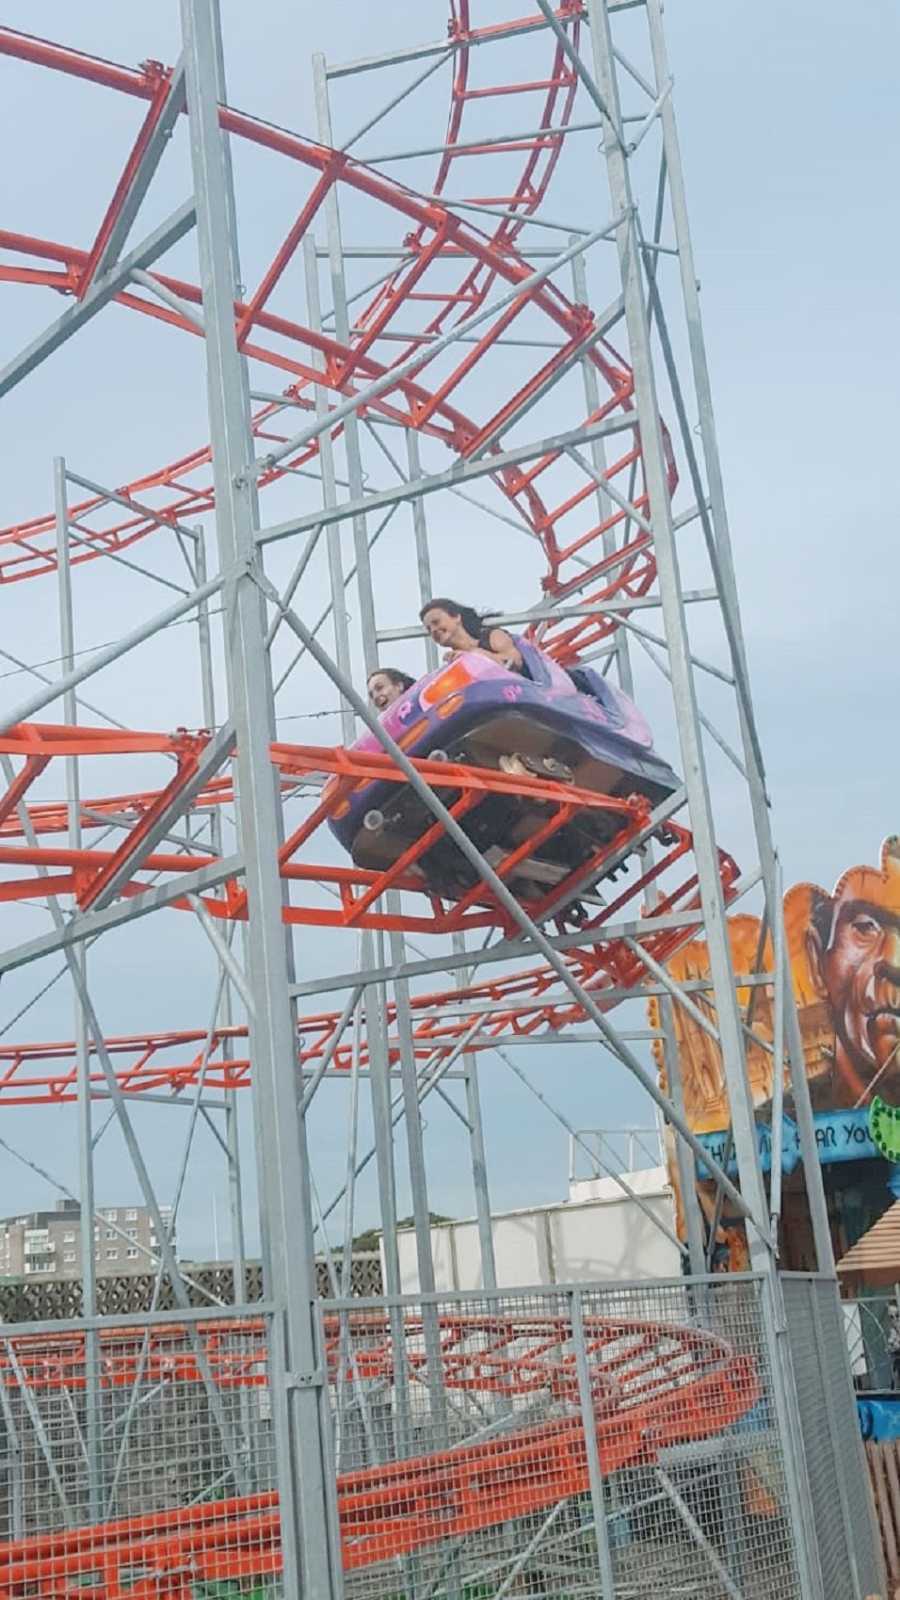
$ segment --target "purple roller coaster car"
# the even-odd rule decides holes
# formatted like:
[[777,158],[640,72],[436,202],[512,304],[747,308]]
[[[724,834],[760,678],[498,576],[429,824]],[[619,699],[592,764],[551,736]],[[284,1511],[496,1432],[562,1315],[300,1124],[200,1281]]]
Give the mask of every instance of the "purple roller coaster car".
[[[656,805],[679,787],[675,772],[654,752],[648,723],[629,699],[591,669],[575,668],[575,680],[553,660],[522,638],[516,638],[526,672],[510,672],[484,653],[469,651],[422,678],[381,714],[383,725],[409,756],[445,756],[448,760],[569,782],[601,794],[624,797],[639,793]],[[332,830],[358,866],[379,870],[393,862],[429,826],[430,816],[408,786],[376,780],[349,796],[346,810],[330,822]],[[545,883],[573,869],[597,847],[599,829],[613,839],[621,821],[609,814],[583,812],[522,870]],[[466,819],[466,830],[487,856],[510,849],[513,839],[528,831],[534,803],[493,795]],[[445,839],[421,863],[426,879],[439,893],[463,893],[472,879],[460,853]],[[352,748],[374,753],[382,749],[374,735],[366,733]]]

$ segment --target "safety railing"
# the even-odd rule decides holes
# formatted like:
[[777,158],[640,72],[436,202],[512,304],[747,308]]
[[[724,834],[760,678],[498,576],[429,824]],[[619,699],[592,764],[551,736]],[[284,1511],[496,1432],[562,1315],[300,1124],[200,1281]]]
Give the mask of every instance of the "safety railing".
[[850,1595],[865,1600],[872,1595],[884,1593],[880,1546],[856,1406],[850,1381],[846,1305],[840,1301],[835,1280],[814,1274],[788,1274],[782,1278],[788,1350],[809,1489],[807,1512],[812,1521],[812,1534],[818,1554],[823,1600],[843,1600]]
[[861,1392],[892,1390],[900,1383],[900,1287],[880,1292],[860,1295],[841,1301],[854,1387]]
[[[761,1279],[739,1276],[370,1299],[321,1300],[316,1312],[317,1364],[308,1374],[288,1370],[281,1312],[267,1303],[216,1313],[191,1311],[0,1330],[0,1594],[7,1600],[52,1594],[55,1600],[112,1600],[163,1593],[171,1600],[243,1595],[282,1600],[282,1527],[275,1450],[276,1391],[308,1382],[318,1387],[332,1427],[327,1493],[332,1525],[316,1535],[330,1540],[348,1600],[499,1600],[510,1594],[585,1600],[646,1600],[682,1593],[704,1600],[809,1600],[811,1535],[828,1561],[827,1596],[848,1600],[856,1579],[875,1574],[863,1479],[849,1481],[851,1396],[835,1285],[809,1279],[786,1280],[789,1342],[798,1369],[799,1417],[787,1413],[778,1322]],[[806,1525],[799,1479],[808,1471],[815,1528]]]
[[574,1130],[569,1139],[569,1184],[605,1177],[610,1173],[632,1172],[665,1165],[665,1156],[661,1134],[658,1126],[628,1126],[616,1129],[591,1128]]

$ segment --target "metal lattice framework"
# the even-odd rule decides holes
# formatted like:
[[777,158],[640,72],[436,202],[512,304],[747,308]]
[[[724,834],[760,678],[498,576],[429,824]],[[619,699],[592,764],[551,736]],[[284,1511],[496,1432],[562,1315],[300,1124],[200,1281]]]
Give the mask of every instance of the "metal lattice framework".
[[[470,50],[483,40],[518,34],[526,24],[473,30],[465,4],[450,33],[459,43],[447,142],[429,204],[340,154],[272,129],[250,117],[225,111],[221,127],[319,174],[311,195],[248,304],[236,306],[239,347],[250,357],[297,375],[284,397],[312,411],[311,390],[317,383],[347,395],[360,380],[380,379],[422,351],[415,375],[428,365],[427,346],[479,312],[495,282],[527,286],[464,355],[436,391],[411,380],[390,386],[391,400],[373,399],[370,413],[442,440],[457,456],[502,455],[496,437],[584,353],[610,394],[586,419],[590,426],[617,417],[609,432],[626,436],[618,459],[604,470],[608,481],[627,477],[640,460],[634,415],[632,375],[626,362],[599,333],[596,318],[543,278],[532,286],[533,269],[516,248],[516,237],[547,191],[571,114],[577,77],[559,43],[549,72],[538,137],[525,142],[527,157],[513,192],[500,198],[506,213],[493,234],[482,233],[439,202],[457,160],[479,153],[462,138],[464,111],[474,91],[467,89]],[[348,345],[266,312],[267,304],[291,258],[336,186],[355,188],[395,211],[415,229],[404,243],[412,262],[397,269],[356,319]],[[589,472],[563,502],[546,504],[538,482],[560,455],[550,450],[521,469],[488,461],[485,467],[544,549],[548,570],[543,586],[558,599],[600,581],[587,600],[592,612],[574,625],[545,629],[546,642],[570,659],[579,641],[600,639],[616,625],[596,616],[600,602],[647,593],[655,571],[649,534],[638,526],[611,560],[596,554],[605,537],[630,519],[626,507],[614,506],[602,521],[564,533],[564,521],[585,504],[593,510],[597,488]],[[0,51],[151,102],[133,152],[90,253],[3,231],[2,247],[28,258],[29,265],[0,268],[0,281],[45,285],[84,300],[94,283],[98,260],[120,215],[133,172],[153,134],[184,105],[168,71],[153,62],[140,72],[127,71],[0,30]],[[110,502],[103,493],[70,508],[71,525],[83,535],[72,564],[126,548],[149,533],[212,509],[215,494],[209,481],[210,450],[202,449],[117,490],[115,504],[131,513],[125,520],[109,521]],[[533,373],[486,421],[470,419],[448,401],[463,379],[531,306],[563,337],[550,358],[535,352]],[[55,569],[56,559],[54,514],[0,532],[0,580],[9,582]],[[414,296],[438,302],[421,331],[400,344],[398,354],[388,365],[369,354]],[[319,454],[316,439],[298,453],[284,452],[285,437],[275,431],[288,407],[275,401],[256,410],[251,424],[256,438],[275,444],[287,470],[303,468]],[[197,319],[124,288],[113,298],[130,308],[197,335]],[[449,254],[460,261],[464,273],[452,290],[426,291],[429,268]],[[202,300],[197,286],[160,276],[157,282],[189,308]],[[262,342],[268,333],[302,352],[303,358]],[[512,84],[495,91],[526,96],[533,86]],[[259,474],[261,488],[280,474],[274,464]],[[646,495],[629,490],[635,510],[646,511]],[[150,491],[155,504],[142,511],[138,503]],[[610,324],[621,317],[620,305],[607,313]],[[584,550],[592,547],[592,558],[573,565]],[[678,481],[673,462],[669,463],[670,488]],[[47,271],[38,261],[63,263]],[[205,481],[187,486],[200,473]]]
[[[801,1595],[813,1595],[816,1555],[805,1532],[803,1468],[792,1433],[789,1372],[777,1341],[780,1175],[765,1192],[743,1058],[753,1019],[738,1006],[738,985],[775,989],[774,1123],[782,1116],[786,1070],[796,1109],[820,1269],[831,1270],[827,1218],[781,929],[781,888],[742,643],[659,0],[534,0],[512,19],[486,0],[452,0],[447,39],[336,68],[314,59],[315,138],[281,128],[227,104],[216,0],[181,0],[184,51],[176,66],[124,67],[2,28],[0,55],[137,103],[143,115],[96,233],[73,244],[0,230],[0,284],[61,293],[72,303],[0,372],[3,397],[110,303],[205,342],[210,442],[109,489],[56,459],[53,510],[0,530],[0,588],[11,595],[56,578],[64,670],[6,710],[0,735],[0,904],[46,903],[53,930],[7,944],[0,972],[61,954],[76,997],[73,1041],[0,1043],[0,1104],[77,1104],[82,1213],[95,1214],[93,1101],[110,1099],[159,1235],[153,1266],[189,1304],[141,1144],[141,1099],[191,1105],[179,1197],[197,1121],[223,1111],[238,1283],[244,1244],[235,1090],[252,1086],[271,1324],[246,1324],[236,1353],[226,1324],[176,1330],[107,1337],[97,1324],[92,1230],[83,1228],[85,1334],[23,1336],[0,1353],[0,1385],[79,1393],[91,1516],[63,1533],[14,1538],[0,1549],[0,1594],[139,1595],[164,1570],[169,1593],[279,1573],[285,1595],[333,1600],[346,1570],[400,1561],[410,1594],[457,1594],[454,1543],[509,1523],[536,1549],[542,1536],[520,1520],[590,1497],[603,1600],[615,1595],[604,1480],[677,1444],[725,1432],[766,1395],[757,1364],[685,1303],[686,1321],[437,1311],[421,1103],[442,1098],[467,1127],[485,1292],[497,1292],[478,1074],[484,1055],[572,1036],[599,1045],[654,1098],[675,1140],[686,1213],[685,1269],[702,1279],[711,1242],[692,1196],[698,1158],[743,1219],[771,1333],[771,1408],[781,1435]],[[635,650],[661,672],[684,785],[661,805],[445,761],[409,759],[353,688],[352,670],[420,632],[377,615],[378,540],[403,511],[422,602],[432,590],[428,507],[453,499],[529,560],[537,593],[504,618],[563,665],[596,660],[632,695]],[[228,1494],[117,1521],[103,1518],[103,1393],[157,1377],[197,1390],[221,1425],[221,1390],[268,1385],[275,1414],[276,1489],[246,1495],[233,1459]],[[163,921],[174,909],[193,918],[219,973],[208,1026],[106,1035],[83,952],[141,916]],[[97,726],[81,685],[186,618],[197,619],[204,727],[155,732]],[[388,1301],[376,1316],[316,1315],[315,1235],[343,1204],[344,1260],[328,1258],[336,1305],[349,1263],[357,1177],[376,1159]],[[327,823],[372,778],[412,790],[429,813],[429,827],[390,868],[368,871],[337,856]],[[140,574],[149,551],[180,597],[83,661],[76,657],[72,568],[99,584],[112,561]],[[686,1006],[720,1045],[737,1179],[705,1152],[682,1114],[672,1006]],[[291,172],[292,215],[252,290],[241,284],[232,149]],[[324,1080],[349,1084],[354,1118],[344,1189],[315,1217],[306,1122]],[[450,119],[438,146],[357,158],[353,147],[443,68],[450,69]],[[369,1382],[394,1391],[393,1457],[332,1474],[331,1435]],[[275,697],[300,664],[313,696],[338,691],[339,743],[293,745],[276,736]],[[572,139],[597,134],[610,209],[572,227],[551,212]],[[334,141],[329,93],[343,80],[409,64],[417,74],[341,146]],[[758,860],[742,872],[716,838],[707,767],[710,747],[737,771]],[[480,1445],[450,1440],[448,1401],[459,1390],[494,1411],[538,1389],[564,1408],[548,1422],[523,1414]],[[755,891],[775,942],[774,974],[732,972],[724,909]],[[460,823],[505,798],[540,808],[541,828],[512,850],[483,854]],[[581,865],[526,893],[515,869],[575,818],[600,830]],[[396,1135],[405,1129],[422,1307],[403,1305],[397,1240]],[[141,207],[168,144],[180,149],[190,197],[135,246]],[[668,1085],[662,1091],[618,1011],[659,996]],[[325,977],[297,980],[296,929],[339,935],[347,954]],[[428,888],[419,864],[438,843],[465,859],[472,886],[454,896]],[[684,987],[668,977],[667,957],[701,933],[710,948],[710,980]],[[421,1385],[437,1434],[424,1455],[411,1444],[409,1383]],[[358,1093],[363,1076],[372,1090],[373,1147],[358,1160]],[[710,678],[729,695],[731,728],[722,733],[700,698]],[[197,272],[174,277],[159,262],[196,232]],[[442,1546],[449,1564],[417,1590],[413,1554]],[[345,246],[341,226],[358,215],[391,245]],[[713,663],[694,647],[688,618],[696,609],[716,639]],[[222,611],[228,664],[216,667],[211,610]],[[388,260],[376,282],[350,286],[359,262]],[[683,1532],[705,1544],[691,1511],[670,1495]],[[326,260],[334,303],[322,314],[318,265]],[[375,754],[349,748],[362,725],[382,746]],[[418,160],[432,154],[438,169],[423,193]],[[344,596],[354,594],[361,632],[352,639]],[[289,635],[295,654],[279,678],[274,664]],[[465,1114],[447,1099],[455,1080],[465,1084]],[[392,177],[395,162],[411,164],[416,185]],[[215,529],[214,575],[200,518]],[[287,583],[278,555],[298,549]],[[61,699],[63,723],[40,720]]]

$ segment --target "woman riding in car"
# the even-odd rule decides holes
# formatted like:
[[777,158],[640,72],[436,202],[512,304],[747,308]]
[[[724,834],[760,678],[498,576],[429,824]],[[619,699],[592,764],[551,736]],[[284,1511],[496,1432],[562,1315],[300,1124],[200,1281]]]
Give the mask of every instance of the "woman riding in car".
[[420,618],[434,642],[445,649],[445,659],[449,661],[459,654],[476,650],[487,655],[506,669],[526,676],[530,675],[522,654],[513,636],[503,628],[491,626],[486,617],[472,607],[445,597],[434,597],[420,611]]
[[377,669],[371,673],[367,681],[367,692],[371,704],[379,713],[383,712],[416,683],[414,678],[398,669],[387,667]]

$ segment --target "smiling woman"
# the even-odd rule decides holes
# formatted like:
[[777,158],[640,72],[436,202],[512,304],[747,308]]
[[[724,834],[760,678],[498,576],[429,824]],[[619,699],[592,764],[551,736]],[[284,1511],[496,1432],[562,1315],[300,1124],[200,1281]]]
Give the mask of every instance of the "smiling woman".
[[367,679],[367,691],[370,702],[379,712],[383,712],[398,699],[407,690],[413,687],[415,680],[409,675],[397,669],[388,667],[375,670]]
[[514,638],[505,629],[489,626],[487,614],[482,615],[469,605],[444,597],[437,597],[429,600],[420,612],[420,617],[434,642],[445,647],[448,661],[461,652],[477,650],[489,656],[506,669],[530,676],[526,662]]
[[[422,609],[433,639],[450,647],[445,664],[414,683],[395,669],[379,669],[368,678],[369,696],[386,729],[408,755],[448,762],[445,797],[463,805],[463,829],[486,852],[511,853],[505,872],[523,900],[533,906],[552,903],[558,914],[580,916],[580,897],[589,881],[606,877],[606,849],[645,808],[668,797],[679,784],[674,772],[653,750],[651,732],[640,712],[622,692],[597,676],[591,695],[578,692],[569,673],[526,639],[511,640],[519,668],[501,658],[500,651],[473,644],[476,613],[449,600],[435,600]],[[348,789],[333,780],[326,793],[335,803],[328,823],[357,866],[379,871],[403,859],[433,891],[465,905],[478,881],[455,847],[433,838],[429,815],[408,789],[375,777]],[[459,786],[460,772],[474,766],[483,793],[465,798]],[[502,773],[514,781],[494,794],[483,781],[488,773]],[[379,742],[368,732],[353,746],[354,751],[378,753]],[[591,803],[591,796],[609,797],[609,805]],[[556,787],[535,791],[534,780]]]

